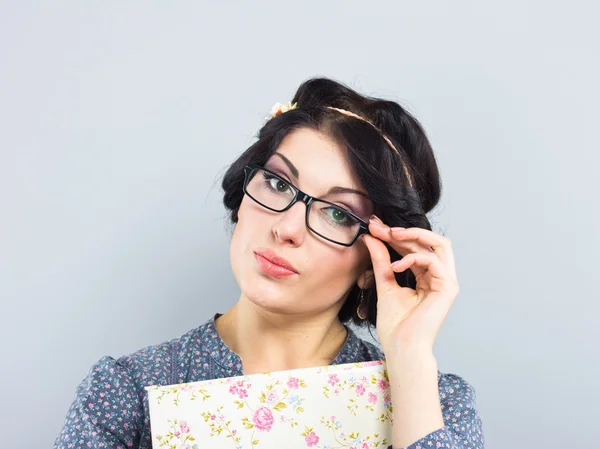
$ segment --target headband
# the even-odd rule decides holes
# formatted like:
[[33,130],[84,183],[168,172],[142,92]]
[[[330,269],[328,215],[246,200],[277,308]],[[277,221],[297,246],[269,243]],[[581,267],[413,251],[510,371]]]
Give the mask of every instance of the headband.
[[[357,114],[347,110],[330,106],[327,106],[328,109],[334,110],[340,113],[363,121],[369,124],[378,132],[391,148],[398,154],[400,154],[396,147],[392,143],[390,139],[373,123],[365,118]],[[272,106],[271,112],[267,118],[269,120],[290,110],[298,108],[297,103],[288,103],[284,104],[276,103]],[[413,182],[406,165],[402,159],[401,161],[407,178],[411,187],[414,187]]]

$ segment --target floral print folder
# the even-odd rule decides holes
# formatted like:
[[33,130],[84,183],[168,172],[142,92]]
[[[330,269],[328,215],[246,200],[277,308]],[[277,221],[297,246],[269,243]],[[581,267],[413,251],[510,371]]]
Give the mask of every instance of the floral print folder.
[[173,385],[145,387],[148,393],[153,448],[182,449],[222,448],[241,449],[307,448],[338,449],[348,447],[359,449],[387,448],[391,441],[392,423],[392,407],[387,374],[384,361],[367,362],[326,366],[218,379]]

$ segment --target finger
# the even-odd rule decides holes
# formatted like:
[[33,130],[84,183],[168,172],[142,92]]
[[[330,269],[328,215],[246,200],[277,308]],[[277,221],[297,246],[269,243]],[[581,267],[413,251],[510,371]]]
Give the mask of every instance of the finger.
[[389,243],[391,247],[403,256],[409,253],[423,252],[430,253],[433,251],[447,267],[454,280],[457,281],[456,269],[455,262],[450,239],[427,229],[412,227],[414,228],[391,228],[384,224],[377,216],[369,223],[374,225],[369,227],[369,231],[379,238]]
[[454,273],[454,277],[456,277],[455,261],[450,239],[428,230],[420,228],[390,228],[390,232],[394,239],[399,242],[410,241],[415,242],[421,246],[421,247],[432,248],[433,251],[448,268],[451,273]]
[[[440,246],[446,248],[451,247],[450,239],[427,229],[415,227],[408,228],[398,227],[389,227],[378,217],[373,214],[369,222],[371,224],[379,225],[384,232],[390,230],[390,235],[394,236],[398,233],[403,233],[408,232],[416,241],[416,236],[422,237],[418,242],[429,250],[432,245],[434,248]],[[370,227],[368,231],[372,231]]]
[[[401,240],[396,239],[391,233],[391,228],[381,223],[371,222],[369,228],[370,233],[375,237],[386,242],[399,254],[403,257],[410,253],[425,252],[431,252],[431,249],[423,247],[422,245],[407,239]],[[414,271],[415,275],[423,273],[419,269],[419,267],[415,267]]]
[[389,265],[391,261],[389,251],[383,242],[372,236],[365,233],[362,238],[369,251],[373,266],[377,292],[377,296],[380,298],[387,292],[399,286],[395,278],[394,272]]
[[451,243],[450,239],[434,232],[426,229],[415,227],[409,228],[391,227],[390,232],[392,236],[398,239],[409,239],[414,241],[427,248],[431,247],[435,250],[442,249],[446,252],[451,249]]
[[398,240],[391,232],[391,228],[386,225],[375,222],[371,222],[369,228],[370,233],[380,239],[389,243],[395,251],[402,256],[403,256],[412,252],[429,251],[431,250],[415,242],[405,239],[402,241]]
[[429,275],[427,282],[432,291],[444,291],[451,287],[454,281],[443,264],[438,257],[431,253],[411,253],[404,257],[400,260],[393,263],[390,267],[394,272],[402,272],[408,269],[414,270],[415,266],[427,271]]
[[403,271],[407,268],[411,268],[415,265],[420,265],[427,268],[428,273],[431,273],[426,282],[429,291],[424,294],[419,293],[419,287],[417,284],[417,294],[420,299],[419,303],[419,308],[432,318],[433,322],[443,322],[459,291],[458,283],[449,277],[445,272],[445,267],[438,258],[432,254],[418,253],[413,253],[394,263],[393,271]]

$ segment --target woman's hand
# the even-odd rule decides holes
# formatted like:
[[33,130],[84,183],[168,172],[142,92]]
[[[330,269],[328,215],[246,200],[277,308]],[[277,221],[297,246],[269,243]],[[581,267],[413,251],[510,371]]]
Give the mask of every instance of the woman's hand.
[[[378,298],[377,315],[377,333],[386,357],[405,350],[433,352],[434,341],[459,291],[454,259],[450,239],[423,228],[390,228],[375,216],[370,223],[369,230],[372,235],[364,235],[363,239],[369,251],[372,260]],[[416,277],[416,289],[400,286],[394,276],[394,272],[402,272],[410,268]],[[390,254],[383,242],[386,242],[403,257],[391,265]]]

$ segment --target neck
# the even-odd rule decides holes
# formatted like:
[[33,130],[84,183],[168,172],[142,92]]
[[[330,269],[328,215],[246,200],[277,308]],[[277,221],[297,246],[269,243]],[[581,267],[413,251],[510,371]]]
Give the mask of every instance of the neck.
[[304,316],[285,316],[268,312],[256,306],[242,296],[236,305],[216,320],[216,329],[225,343],[231,350],[239,355],[242,361],[244,374],[262,373],[316,366],[328,365],[333,361],[343,346],[347,336],[346,329],[337,317],[337,310],[327,311],[318,315]]

